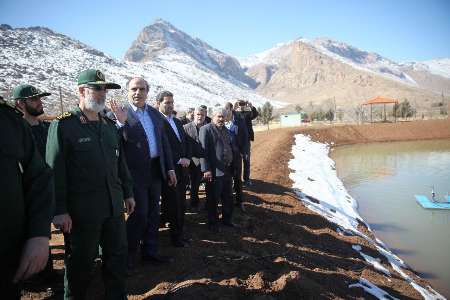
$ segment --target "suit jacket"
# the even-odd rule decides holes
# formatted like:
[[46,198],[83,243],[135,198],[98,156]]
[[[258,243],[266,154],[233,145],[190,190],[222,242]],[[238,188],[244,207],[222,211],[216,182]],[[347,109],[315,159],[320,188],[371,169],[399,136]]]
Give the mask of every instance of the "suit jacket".
[[203,151],[199,138],[199,132],[197,131],[197,127],[194,121],[189,123],[183,126],[187,136],[188,141],[190,144],[192,157],[200,158],[204,156]]
[[241,118],[240,118],[235,114],[237,113],[233,111],[233,122],[238,128],[236,139],[237,146],[240,154],[245,155],[245,154],[249,154],[250,148],[250,138],[248,128],[245,120]]
[[[200,159],[201,167],[201,172],[211,171],[215,178],[216,168],[225,173],[227,170],[227,166],[224,165],[222,155],[224,146],[214,127],[215,126],[212,122],[201,127],[199,133],[199,137],[204,153],[204,157]],[[234,156],[234,149],[236,149],[235,145],[231,145],[233,152],[233,158]]]
[[184,158],[191,159],[192,156],[191,151],[191,145],[188,140],[182,124],[180,120],[174,117],[173,120],[176,126],[178,132],[180,136],[180,141],[178,138],[170,124],[163,114],[162,116],[164,119],[165,132],[170,146],[172,151],[172,160],[174,165],[176,165],[180,158]]
[[252,106],[251,111],[235,111],[234,116],[242,118],[244,121],[248,131],[249,139],[252,141],[254,141],[254,133],[252,124],[252,120],[253,120],[259,116],[257,109],[254,106],[253,108]]
[[[145,131],[132,107],[128,104],[128,117],[126,123],[120,130],[124,141],[125,155],[130,172],[136,185],[149,186],[151,181],[151,160],[150,151],[147,138]],[[174,166],[172,158],[172,154],[165,128],[165,122],[167,122],[157,110],[147,104],[147,112],[153,123],[157,147],[160,159],[160,170],[165,181],[168,170],[174,170]]]

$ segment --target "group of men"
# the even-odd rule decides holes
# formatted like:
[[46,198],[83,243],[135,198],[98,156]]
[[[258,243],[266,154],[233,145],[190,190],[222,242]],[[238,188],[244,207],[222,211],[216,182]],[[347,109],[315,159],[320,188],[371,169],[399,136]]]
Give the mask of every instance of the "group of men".
[[[147,104],[149,85],[143,77],[132,77],[127,84],[127,105],[111,99],[108,110],[104,107],[108,89],[121,89],[120,85],[106,81],[102,71],[90,69],[80,73],[78,79],[79,104],[76,108],[57,117],[49,126],[37,118],[43,113],[42,98],[49,95],[30,85],[21,85],[15,88],[12,96],[23,117],[4,103],[0,101],[1,189],[6,192],[1,202],[7,215],[0,223],[2,231],[9,235],[1,247],[1,284],[8,298],[19,298],[20,282],[43,269],[52,270],[52,261],[47,259],[49,254],[50,222],[64,233],[65,259],[64,293],[66,299],[85,299],[94,261],[101,249],[105,299],[126,299],[125,277],[133,274],[139,260],[155,264],[170,263],[173,259],[158,253],[158,234],[160,225],[169,223],[171,242],[174,247],[186,247],[188,242],[184,235],[184,216],[186,208],[186,189],[190,188],[190,206],[197,211],[200,203],[198,193],[201,182],[205,182],[208,229],[215,233],[220,231],[219,223],[233,228],[232,215],[234,204],[242,209],[242,163],[244,167],[244,183],[250,186],[250,141],[254,139],[251,122],[257,115],[256,109],[245,101],[237,101],[234,106],[230,102],[224,107],[214,107],[211,118],[208,123],[206,107],[200,106],[190,111],[183,122],[174,116],[174,95],[168,91],[158,93],[155,106]],[[218,201],[222,203],[222,218],[219,220]]]

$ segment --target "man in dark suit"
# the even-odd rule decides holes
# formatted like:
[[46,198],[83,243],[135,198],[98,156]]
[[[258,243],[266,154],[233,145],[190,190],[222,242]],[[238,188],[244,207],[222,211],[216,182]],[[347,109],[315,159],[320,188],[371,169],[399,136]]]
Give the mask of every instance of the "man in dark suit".
[[203,152],[202,147],[200,143],[199,136],[199,130],[205,123],[206,110],[200,106],[195,109],[194,114],[194,120],[188,124],[184,125],[184,129],[187,135],[189,141],[191,145],[191,151],[192,155],[191,162],[189,166],[190,189],[191,209],[197,210],[199,202],[198,192],[201,179],[202,176],[200,164],[200,158],[203,157]]
[[243,157],[250,152],[250,140],[247,127],[245,120],[236,115],[236,112],[234,111],[232,103],[228,102],[224,107],[230,112],[229,117],[225,125],[230,132],[231,135],[234,140],[234,144],[236,147],[234,152],[233,167],[233,189],[235,193],[235,199],[234,204],[243,212],[245,212],[245,209],[242,203],[243,194],[242,193],[242,165]]
[[208,109],[206,105],[201,105],[200,107],[204,109],[206,114],[205,117],[205,124],[207,124],[211,123],[211,118],[207,115],[208,113]]
[[186,115],[178,119],[181,121],[181,122],[183,126],[193,121],[194,119],[194,108],[189,108],[186,113]]
[[124,140],[125,155],[134,184],[133,188],[136,204],[135,211],[127,218],[128,254],[128,266],[129,272],[133,272],[136,260],[138,246],[142,243],[141,252],[143,260],[157,264],[172,261],[170,257],[158,255],[158,238],[160,211],[159,203],[163,181],[172,186],[176,186],[177,182],[172,158],[172,154],[165,129],[165,120],[158,111],[146,103],[147,96],[149,89],[148,84],[142,77],[131,78],[127,85],[128,91],[128,103],[127,107],[122,107],[112,100],[110,106],[116,117]]
[[185,213],[186,187],[187,178],[191,155],[191,148],[184,130],[181,121],[173,116],[174,103],[173,94],[168,91],[162,91],[157,95],[156,100],[160,112],[166,120],[165,124],[165,133],[172,151],[172,161],[174,165],[177,179],[177,186],[172,186],[167,183],[163,183],[161,199],[162,210],[170,224],[170,233],[173,246],[178,247],[184,247],[185,243],[183,237],[184,217]]
[[200,159],[201,163],[201,169],[204,174],[205,181],[207,182],[206,186],[208,217],[208,227],[213,232],[218,232],[218,201],[221,200],[222,204],[222,224],[226,226],[233,227],[232,218],[233,207],[231,193],[232,193],[233,151],[232,139],[224,123],[229,112],[223,107],[214,107],[212,122],[201,127],[199,133],[200,140],[204,153],[204,157]]

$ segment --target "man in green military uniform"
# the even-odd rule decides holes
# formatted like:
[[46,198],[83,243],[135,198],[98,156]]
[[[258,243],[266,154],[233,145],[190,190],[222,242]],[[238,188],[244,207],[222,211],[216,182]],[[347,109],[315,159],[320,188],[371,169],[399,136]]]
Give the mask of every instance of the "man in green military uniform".
[[53,211],[53,185],[51,171],[41,157],[33,139],[31,131],[20,113],[0,99],[0,189],[1,193],[0,202],[3,214],[0,220],[0,231],[3,239],[0,245],[0,285],[1,297],[5,299],[20,299],[20,282],[43,269],[47,261],[49,249],[50,224]]
[[105,298],[110,299],[126,299],[125,279],[126,275],[127,248],[126,231],[124,215],[124,201],[128,214],[132,213],[135,204],[132,193],[132,181],[122,151],[122,144],[114,123],[99,114],[104,108],[107,89],[120,89],[118,84],[106,82],[103,73],[98,70],[89,69],[80,73],[78,80],[79,104],[77,108],[58,117],[50,126],[47,144],[46,155],[47,162],[53,169],[55,177],[55,196],[56,208],[53,224],[66,233],[70,233],[71,245],[71,254],[66,257],[65,290],[65,299],[85,299],[94,260],[100,244],[103,251],[103,274],[105,286]]
[[23,84],[14,88],[13,93],[13,98],[15,101],[16,105],[23,113],[23,117],[28,123],[31,127],[38,149],[41,155],[45,158],[45,152],[49,123],[41,121],[38,117],[44,113],[42,98],[52,94],[47,92],[42,92],[33,86],[28,84]]

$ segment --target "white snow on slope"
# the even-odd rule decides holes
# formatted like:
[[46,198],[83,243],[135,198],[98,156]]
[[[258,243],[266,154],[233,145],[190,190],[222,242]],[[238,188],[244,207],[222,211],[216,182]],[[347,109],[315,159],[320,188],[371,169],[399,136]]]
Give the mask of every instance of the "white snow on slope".
[[399,299],[392,296],[369,281],[361,277],[359,283],[351,284],[350,283],[349,288],[353,288],[358,287],[363,288],[366,292],[379,299],[386,300],[384,299],[394,300],[394,299],[398,300]]
[[370,228],[362,219],[357,212],[357,203],[347,192],[342,182],[338,177],[335,168],[335,162],[328,156],[329,150],[328,145],[312,141],[310,137],[298,133],[295,137],[295,143],[292,148],[292,153],[294,158],[289,161],[289,168],[294,171],[288,176],[294,181],[293,188],[300,200],[310,209],[320,214],[332,222],[340,226],[338,230],[340,234],[353,235],[360,236],[375,246],[379,253],[387,258],[392,268],[417,290],[426,300],[435,300],[446,299],[430,287],[423,287],[416,283],[403,269],[407,268],[403,261],[390,251],[377,239],[374,240],[358,230],[358,223],[361,223]]
[[408,67],[408,66],[413,68],[415,70],[422,71],[426,71],[433,74],[441,76],[446,78],[450,78],[450,58],[444,58],[442,59],[430,60],[426,61],[412,62],[404,63],[403,65]]
[[373,265],[375,269],[383,273],[388,276],[392,276],[391,275],[388,269],[387,269],[381,264],[379,259],[378,258],[374,258],[366,254],[361,251],[361,246],[359,245],[352,245],[352,248],[360,254],[369,264]]

